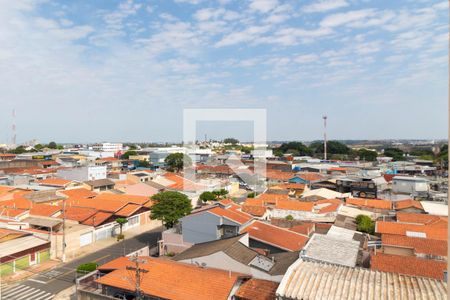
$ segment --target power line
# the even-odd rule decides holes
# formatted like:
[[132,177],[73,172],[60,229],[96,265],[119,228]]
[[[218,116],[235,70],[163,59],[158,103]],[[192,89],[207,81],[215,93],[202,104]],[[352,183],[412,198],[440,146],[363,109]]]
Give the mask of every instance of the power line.
[[141,273],[145,274],[149,272],[148,270],[139,268],[139,264],[142,263],[146,263],[147,261],[143,259],[139,259],[138,254],[134,255],[136,256],[130,257],[130,261],[135,262],[135,267],[133,267],[127,266],[126,269],[131,271],[135,271],[135,284],[136,296],[136,300],[142,300],[140,285],[141,283]]

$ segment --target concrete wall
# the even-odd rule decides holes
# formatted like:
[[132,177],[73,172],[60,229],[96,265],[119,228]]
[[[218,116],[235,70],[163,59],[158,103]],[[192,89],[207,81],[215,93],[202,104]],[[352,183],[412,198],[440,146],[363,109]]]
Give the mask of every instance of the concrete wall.
[[83,290],[77,290],[77,300],[116,300],[118,299],[110,296],[108,296],[99,294],[94,292]]
[[219,233],[217,226],[220,225],[220,217],[214,215],[206,212],[204,213],[199,213],[187,216],[181,219],[182,230],[183,240],[188,243],[193,243],[193,244],[216,240],[220,238]]

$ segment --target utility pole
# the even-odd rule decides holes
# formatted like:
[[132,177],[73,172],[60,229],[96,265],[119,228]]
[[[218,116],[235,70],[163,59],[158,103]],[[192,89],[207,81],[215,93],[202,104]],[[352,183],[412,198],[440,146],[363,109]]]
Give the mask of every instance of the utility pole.
[[141,286],[141,273],[143,273],[144,274],[150,272],[147,270],[139,268],[139,264],[142,263],[146,263],[147,261],[143,259],[139,259],[137,252],[134,257],[130,257],[130,261],[134,262],[135,263],[135,267],[126,267],[126,269],[131,271],[135,271],[135,284],[136,296],[136,300],[141,300],[143,299],[141,293],[140,284]]
[[65,216],[66,208],[66,198],[64,198],[63,201],[63,234],[62,251],[62,261],[65,262],[66,260],[66,254],[65,250],[66,246],[65,227],[66,214]]
[[327,160],[327,138],[326,134],[327,124],[327,116],[325,115],[323,116],[324,124],[324,160]]

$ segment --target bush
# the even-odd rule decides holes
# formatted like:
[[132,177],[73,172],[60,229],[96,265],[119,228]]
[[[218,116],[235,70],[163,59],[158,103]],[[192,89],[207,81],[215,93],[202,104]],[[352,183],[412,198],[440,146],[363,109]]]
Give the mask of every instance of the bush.
[[358,215],[356,218],[357,230],[361,232],[369,233],[370,234],[374,234],[375,230],[375,222],[369,217],[365,215]]
[[76,270],[77,272],[78,273],[88,273],[96,270],[98,266],[98,264],[94,262],[88,262],[90,263],[85,263],[78,266]]
[[256,193],[252,192],[248,194],[247,197],[248,198],[255,198],[255,194]]
[[289,215],[284,218],[288,221],[293,221],[294,219],[295,218],[291,215]]
[[216,195],[214,193],[207,191],[206,191],[202,193],[199,198],[204,202],[206,202],[216,200]]

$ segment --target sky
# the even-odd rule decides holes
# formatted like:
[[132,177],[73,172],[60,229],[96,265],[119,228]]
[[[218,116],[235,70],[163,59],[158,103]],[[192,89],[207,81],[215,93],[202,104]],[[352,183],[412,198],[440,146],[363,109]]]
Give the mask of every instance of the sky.
[[[44,142],[94,142],[98,141],[171,142],[181,141],[183,134],[183,108],[250,108],[267,109],[267,140],[313,140],[322,138],[322,115],[328,115],[328,139],[447,138],[448,64],[448,4],[446,0],[429,1],[337,0],[306,1],[258,0],[164,0],[86,1],[0,0],[0,144],[11,141],[12,109],[16,110],[17,141],[22,142],[34,139]],[[242,140],[251,140],[254,128],[250,125],[219,123],[199,126],[198,135],[210,138],[236,137]]]

